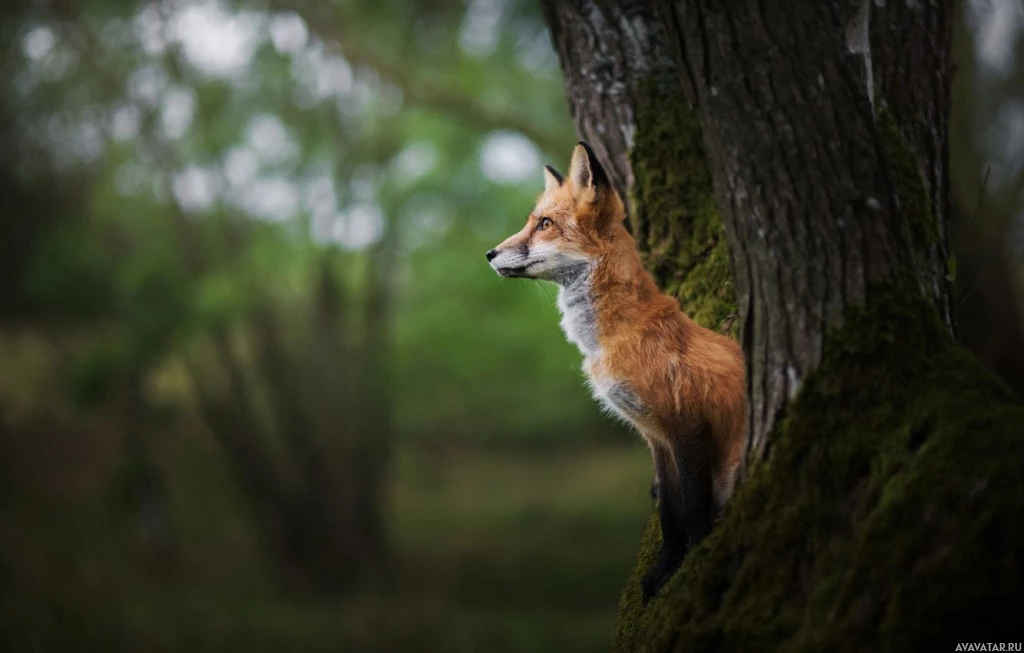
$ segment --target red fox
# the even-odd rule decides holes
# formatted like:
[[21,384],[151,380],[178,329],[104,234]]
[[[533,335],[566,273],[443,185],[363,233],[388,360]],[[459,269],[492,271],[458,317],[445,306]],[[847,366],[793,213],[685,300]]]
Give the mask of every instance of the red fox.
[[624,225],[625,207],[588,144],[580,141],[573,152],[568,179],[545,165],[545,187],[523,229],[486,253],[487,261],[500,276],[548,280],[558,284],[562,328],[568,340],[578,346],[584,357],[583,368],[595,398],[610,412],[635,427],[651,448],[655,470],[654,490],[658,500],[663,542],[659,557],[641,582],[645,602],[654,596],[678,568],[689,549],[696,545],[708,532],[732,492],[745,438],[745,375],[742,352],[736,341],[700,326],[680,310],[677,300],[660,292],[642,264],[633,239]]

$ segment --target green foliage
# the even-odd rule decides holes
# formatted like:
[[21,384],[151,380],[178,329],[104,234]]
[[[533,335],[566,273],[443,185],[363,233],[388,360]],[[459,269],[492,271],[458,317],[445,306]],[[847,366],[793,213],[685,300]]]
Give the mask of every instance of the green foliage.
[[[542,185],[541,163],[567,157],[574,140],[557,65],[536,5],[504,2],[496,28],[462,4],[272,2],[268,7],[201,0],[184,4],[89,0],[61,14],[17,4],[0,10],[5,99],[0,116],[0,184],[11,206],[1,232],[0,343],[0,648],[25,651],[124,650],[598,650],[606,648],[614,601],[644,509],[649,464],[642,447],[600,415],[584,388],[578,353],[561,335],[551,286],[498,279],[482,254],[520,226]],[[603,542],[585,552],[570,549],[580,537]],[[594,449],[614,437],[634,449]],[[465,37],[464,23],[485,21]]]
[[[310,3],[282,3],[259,20],[297,19],[308,36],[298,50],[279,50],[264,30],[257,33],[251,60],[227,74],[209,71],[185,49],[157,50],[127,19],[159,26],[160,15],[132,2],[92,2],[82,6],[79,21],[60,25],[40,20],[20,26],[22,39],[41,29],[53,38],[48,53],[8,61],[30,82],[12,104],[30,124],[59,123],[72,133],[97,126],[107,130],[100,153],[77,159],[44,138],[36,146],[47,156],[65,159],[69,204],[41,233],[19,293],[30,298],[34,318],[106,325],[100,341],[83,347],[69,386],[74,398],[96,403],[129,375],[151,375],[215,333],[244,325],[254,307],[270,305],[273,314],[291,315],[308,295],[321,249],[338,249],[338,273],[351,296],[362,291],[370,248],[337,244],[318,222],[340,220],[354,207],[370,207],[382,214],[384,231],[395,231],[402,251],[395,265],[395,322],[372,327],[395,333],[392,399],[402,436],[442,440],[583,438],[609,429],[585,397],[576,354],[558,333],[550,290],[499,281],[485,264],[481,253],[519,226],[541,184],[540,171],[512,184],[490,181],[480,168],[481,144],[492,129],[521,126],[555,158],[567,154],[573,141],[555,58],[539,37],[544,32],[537,9],[510,3],[490,52],[469,57],[457,44],[465,10],[423,11],[405,5],[320,7]],[[246,200],[267,183],[291,184],[302,200],[292,213],[265,220]],[[222,175],[194,183],[214,183],[212,201],[182,205],[181,190],[195,171]],[[75,58],[75,76],[46,72],[52,59],[63,52]],[[315,180],[328,188],[329,211],[301,197]],[[168,103],[183,102],[183,129],[168,129]],[[137,134],[126,138],[113,134],[124,115],[135,116]],[[257,165],[253,179],[237,191],[230,178],[248,165]],[[254,142],[254,128],[270,123],[270,146]],[[317,84],[341,84],[325,95]],[[511,419],[499,424],[491,416],[505,412]],[[71,97],[89,97],[87,105],[75,106]],[[41,167],[30,172],[44,179],[51,173]]]
[[105,314],[112,309],[110,298],[115,263],[106,256],[100,244],[88,237],[88,231],[77,225],[52,230],[40,244],[31,260],[22,291],[33,311],[57,318],[87,318]]
[[1022,518],[1024,478],[1018,463],[1024,453],[1024,411],[1005,386],[953,341],[930,307],[912,288],[872,287],[866,308],[852,310],[842,330],[828,338],[824,363],[806,381],[772,436],[770,454],[740,488],[717,529],[685,560],[682,569],[647,607],[641,605],[639,580],[661,542],[656,518],[649,524],[636,570],[621,598],[616,650],[749,650],[838,651],[872,649],[890,651],[944,646],[976,637],[995,638],[1017,627],[1013,598],[1022,580],[1020,539],[1013,535]]

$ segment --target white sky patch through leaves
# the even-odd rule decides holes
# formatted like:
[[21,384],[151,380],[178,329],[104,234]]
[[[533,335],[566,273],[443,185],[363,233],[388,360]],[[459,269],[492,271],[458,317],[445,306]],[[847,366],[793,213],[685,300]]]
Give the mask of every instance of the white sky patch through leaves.
[[517,132],[509,131],[496,131],[488,135],[483,142],[480,152],[480,168],[484,175],[493,182],[503,184],[521,183],[531,178],[540,178],[540,155],[532,141]]

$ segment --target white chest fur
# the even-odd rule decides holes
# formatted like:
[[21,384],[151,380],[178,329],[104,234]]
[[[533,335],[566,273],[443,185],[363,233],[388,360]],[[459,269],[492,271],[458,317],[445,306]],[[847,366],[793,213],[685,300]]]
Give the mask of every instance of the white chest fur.
[[560,286],[557,303],[562,315],[560,325],[569,341],[576,344],[586,359],[598,354],[597,322],[590,280],[590,271],[586,270]]
[[588,374],[588,379],[594,396],[609,414],[616,416],[640,429],[641,424],[648,415],[648,411],[634,391],[623,381],[608,377],[597,377]]
[[583,367],[594,396],[609,413],[635,425],[648,414],[643,404],[625,382],[606,375],[595,376],[592,371],[602,354],[598,339],[597,316],[590,281],[590,269],[559,286],[558,305],[563,317],[560,324],[569,341],[577,345],[584,357]]

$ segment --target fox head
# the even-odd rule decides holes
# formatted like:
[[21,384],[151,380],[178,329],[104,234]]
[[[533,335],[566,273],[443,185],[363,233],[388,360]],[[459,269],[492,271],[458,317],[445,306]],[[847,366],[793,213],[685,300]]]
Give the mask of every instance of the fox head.
[[486,253],[490,265],[500,276],[541,279],[559,282],[575,277],[577,272],[598,260],[611,246],[625,237],[632,248],[632,240],[622,223],[624,218],[624,205],[588,144],[581,141],[575,146],[568,176],[564,177],[551,166],[544,166],[545,188],[528,217],[523,229]]

